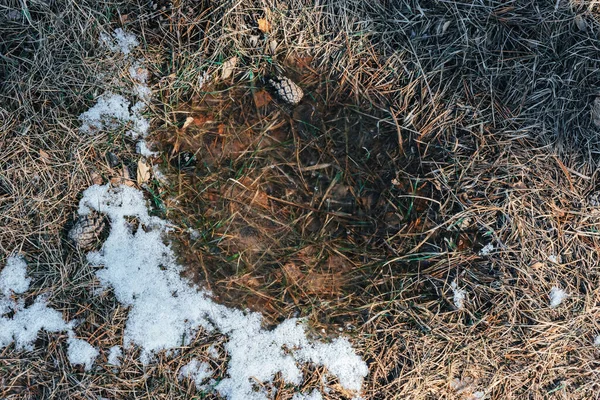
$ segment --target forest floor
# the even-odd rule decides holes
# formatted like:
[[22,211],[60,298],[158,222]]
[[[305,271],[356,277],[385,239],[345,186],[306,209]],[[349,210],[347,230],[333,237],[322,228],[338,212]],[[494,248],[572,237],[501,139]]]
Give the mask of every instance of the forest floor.
[[[8,399],[259,398],[290,399],[593,399],[600,392],[600,192],[597,185],[600,148],[600,10],[590,1],[531,2],[406,0],[400,1],[155,1],[6,1],[0,10],[0,265],[6,266],[0,277],[0,397]],[[236,372],[238,328],[229,329],[207,310],[214,331],[204,325],[181,328],[188,336],[152,352],[132,333],[133,319],[141,308],[137,291],[128,302],[118,279],[139,278],[127,265],[156,268],[147,285],[176,269],[183,281],[212,294],[207,304],[181,288],[176,312],[182,325],[194,318],[185,308],[217,308],[225,315],[251,325],[251,315],[263,315],[254,340],[272,351],[278,333],[297,317],[307,332],[274,351],[294,358],[302,377],[294,381],[280,365],[265,377],[251,375],[253,394],[227,387]],[[92,250],[75,246],[67,233],[89,208],[109,216]],[[20,347],[17,324],[27,330],[34,322],[18,316],[42,302],[72,325],[45,326]],[[119,212],[110,194],[94,196],[87,188],[132,196],[132,220],[122,221],[132,232],[119,236]],[[268,81],[287,76],[305,95],[297,105],[284,101]],[[321,349],[354,349],[339,361],[298,354],[306,339]],[[115,279],[106,272],[121,262],[125,272]],[[248,368],[270,361],[249,357]],[[28,279],[17,274],[25,260]],[[152,223],[164,241],[152,239]],[[164,245],[163,258],[150,258]],[[140,209],[135,192],[147,200]]]

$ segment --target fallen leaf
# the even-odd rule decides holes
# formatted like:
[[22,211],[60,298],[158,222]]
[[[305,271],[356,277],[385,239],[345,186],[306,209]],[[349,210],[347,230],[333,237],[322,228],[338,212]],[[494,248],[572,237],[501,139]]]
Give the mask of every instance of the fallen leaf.
[[97,185],[101,185],[103,184],[103,180],[101,176],[98,172],[94,171],[92,171],[90,175],[90,178],[93,184]]
[[263,18],[259,19],[258,20],[258,29],[264,33],[267,33],[271,31],[271,24],[265,19],[261,19]]
[[296,264],[292,262],[288,262],[287,264],[283,265],[282,269],[289,283],[298,285],[305,276],[300,269]]
[[269,44],[270,50],[272,54],[275,54],[277,48],[278,42],[276,40],[272,40]]
[[313,56],[299,56],[293,60],[293,62],[299,70],[300,69],[304,69],[309,68],[313,60]]
[[223,63],[221,73],[221,77],[223,80],[229,78],[233,73],[237,64],[238,60],[238,58],[234,56],[228,60]]
[[582,31],[585,31],[587,27],[587,24],[583,16],[581,15],[576,15],[575,18],[575,23],[578,29]]
[[202,114],[200,115],[194,116],[194,125],[199,126],[201,126],[207,123],[209,123],[213,122],[214,117],[213,116],[209,114],[209,115]]
[[254,101],[257,108],[259,108],[263,107],[268,104],[273,100],[272,96],[265,90],[261,90],[254,93]]
[[183,127],[182,125],[182,130],[186,130],[193,122],[194,124],[194,118],[192,117],[187,117],[185,122],[184,123]]
[[121,170],[120,169],[120,174],[119,176],[111,177],[110,180],[111,185],[115,186],[124,185],[128,186],[133,187],[135,186],[134,182],[130,179],[129,168],[128,170],[127,166],[123,166]]
[[256,47],[258,46],[259,36],[257,35],[251,35],[249,38],[249,43],[251,47]]
[[45,151],[40,149],[39,152],[40,159],[45,163],[49,162],[51,158],[49,154]]
[[137,168],[137,182],[140,186],[144,183],[148,181],[150,178],[150,168],[146,162],[141,159],[138,161]]

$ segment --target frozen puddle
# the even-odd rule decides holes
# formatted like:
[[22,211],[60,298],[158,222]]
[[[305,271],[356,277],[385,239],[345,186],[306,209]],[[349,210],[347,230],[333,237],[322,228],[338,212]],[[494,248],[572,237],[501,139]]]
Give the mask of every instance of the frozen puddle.
[[[299,385],[303,382],[302,364],[322,365],[338,379],[341,386],[350,391],[359,392],[368,370],[365,362],[355,353],[347,339],[339,338],[327,343],[309,340],[306,335],[304,321],[296,319],[288,319],[271,331],[261,328],[262,315],[229,308],[212,301],[209,294],[198,289],[179,275],[183,268],[176,263],[173,251],[163,240],[168,222],[149,215],[142,192],[133,188],[124,186],[113,188],[109,185],[99,186],[95,185],[85,191],[79,205],[79,214],[84,215],[94,210],[107,215],[111,224],[110,234],[100,250],[87,254],[90,264],[101,267],[96,273],[103,286],[112,288],[118,301],[130,307],[123,339],[124,348],[138,346],[142,351],[141,361],[148,364],[160,350],[168,351],[190,343],[200,329],[210,332],[218,332],[229,337],[224,349],[228,352],[227,376],[214,387],[219,394],[230,399],[266,399],[269,395],[255,383],[270,384],[278,372],[288,384]],[[139,227],[134,233],[129,222],[133,217],[139,221]],[[197,375],[207,378],[206,374],[188,373],[190,377]]]

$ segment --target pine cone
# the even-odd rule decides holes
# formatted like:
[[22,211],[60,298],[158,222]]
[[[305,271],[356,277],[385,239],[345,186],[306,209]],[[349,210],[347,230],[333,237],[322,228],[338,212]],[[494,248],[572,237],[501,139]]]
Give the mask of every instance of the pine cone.
[[286,77],[277,77],[269,79],[269,82],[273,87],[278,97],[283,101],[289,104],[295,105],[299,103],[303,99],[304,94],[301,88],[291,80]]
[[75,223],[69,232],[68,237],[75,247],[85,251],[92,249],[98,242],[106,226],[106,217],[95,212],[89,214],[80,216]]

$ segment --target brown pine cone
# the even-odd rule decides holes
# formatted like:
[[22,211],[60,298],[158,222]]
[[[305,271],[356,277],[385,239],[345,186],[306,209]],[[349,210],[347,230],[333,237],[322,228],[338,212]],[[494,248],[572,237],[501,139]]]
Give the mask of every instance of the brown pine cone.
[[279,98],[286,103],[294,105],[299,103],[303,99],[304,94],[301,88],[291,80],[286,77],[278,77],[269,79],[269,83],[271,84]]
[[68,234],[69,239],[76,248],[87,251],[93,248],[99,241],[101,236],[107,225],[105,216],[95,212],[91,212],[90,214],[82,215],[78,218]]

